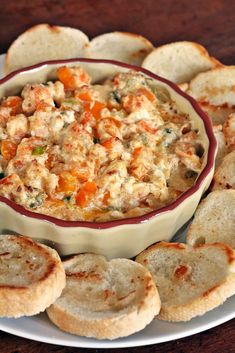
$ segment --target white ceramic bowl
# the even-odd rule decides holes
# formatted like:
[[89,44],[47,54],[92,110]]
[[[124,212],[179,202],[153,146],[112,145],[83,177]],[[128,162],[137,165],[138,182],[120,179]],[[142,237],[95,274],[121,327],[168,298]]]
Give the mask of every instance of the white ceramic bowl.
[[62,255],[66,255],[79,252],[94,252],[103,254],[110,258],[115,257],[133,257],[153,243],[162,240],[170,240],[177,230],[191,218],[203,194],[210,184],[214,170],[214,162],[216,150],[216,143],[209,118],[205,115],[196,102],[190,97],[184,93],[175,85],[167,80],[159,77],[144,69],[117,62],[105,60],[80,59],[53,61],[36,65],[28,68],[17,71],[0,80],[0,97],[18,93],[26,83],[45,82],[55,77],[56,68],[65,64],[70,66],[77,65],[83,66],[92,77],[93,83],[106,78],[110,75],[119,72],[125,72],[131,69],[142,73],[154,79],[153,85],[164,87],[182,112],[188,113],[193,120],[195,128],[199,129],[202,138],[206,156],[203,169],[194,186],[184,193],[174,202],[168,206],[138,217],[97,223],[91,222],[82,222],[66,221],[29,211],[9,200],[0,196],[0,230],[4,233],[17,233],[29,236],[52,246]]

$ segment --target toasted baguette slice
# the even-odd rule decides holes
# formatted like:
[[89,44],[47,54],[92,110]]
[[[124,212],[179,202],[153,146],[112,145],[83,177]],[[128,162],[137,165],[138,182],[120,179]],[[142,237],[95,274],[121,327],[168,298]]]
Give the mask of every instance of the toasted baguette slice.
[[226,143],[224,134],[222,129],[222,125],[214,125],[213,128],[213,132],[215,136],[217,143],[217,150],[216,159],[215,161],[216,167],[220,165],[223,159],[226,155],[228,153],[228,149]]
[[44,245],[37,243],[26,237],[22,236],[4,235],[0,235],[0,317],[12,317],[17,318],[23,316],[28,316],[37,314],[43,311],[55,301],[60,295],[65,285],[65,272],[61,261],[56,251]]
[[223,127],[223,131],[225,138],[226,144],[228,148],[228,151],[234,151],[235,149],[235,113],[231,114],[230,114],[225,122]]
[[7,52],[5,60],[4,71],[7,74],[17,69],[35,64],[44,61],[56,59],[62,59],[83,57],[86,56],[89,39],[83,32],[77,29],[67,27],[55,26],[51,26],[48,24],[40,24],[30,28],[23,33],[12,43]]
[[[207,114],[211,120],[213,124],[214,125],[218,125],[222,124],[223,125],[226,121],[230,114],[235,112],[235,106],[230,106],[232,107],[227,106],[227,104],[223,105],[214,105],[204,101],[205,102],[198,101],[198,102],[201,107]],[[189,91],[186,91],[186,93],[189,93]]]
[[204,243],[221,242],[225,243],[229,245],[235,249],[235,190],[218,190],[210,193],[199,205],[196,211],[193,222],[191,223],[187,237],[187,242],[191,245],[203,244]]
[[[235,191],[235,151],[228,153],[223,159],[222,162],[218,168],[216,170],[214,176],[213,185],[212,189],[214,190],[223,189],[234,189]],[[234,236],[235,238],[235,233]]]
[[153,49],[152,43],[142,36],[137,34],[122,32],[113,32],[107,33],[96,37],[91,40],[89,50],[89,56],[93,58],[100,59],[107,59],[116,60],[124,62],[135,65],[141,65],[143,60]]
[[235,66],[222,66],[209,71],[198,74],[190,83],[187,93],[193,96],[197,101],[202,102],[206,102],[212,105],[217,106],[231,107],[235,105],[235,93],[234,89],[235,83]]
[[144,328],[149,323],[160,310],[160,303],[159,296],[151,275],[147,269],[131,260],[123,259],[114,259],[109,262],[102,255],[88,254],[80,254],[64,262],[64,266],[67,278],[66,286],[60,298],[51,306],[47,310],[48,315],[54,324],[64,331],[83,336],[92,337],[99,339],[113,339],[129,335]]
[[147,56],[143,62],[142,67],[146,68],[156,74],[166,78],[178,84],[188,82],[195,76],[199,73],[206,71],[221,65],[217,60],[209,56],[209,55],[205,48],[197,43],[193,42],[181,41],[183,42],[176,42],[160,46],[154,50]]
[[136,261],[146,266],[153,276],[159,292],[162,305],[158,318],[162,320],[173,321],[186,321],[196,316],[201,315],[223,303],[229,297],[235,294],[235,252],[228,246],[224,244],[210,244],[194,247],[180,243],[169,243],[161,242],[144,251],[137,257]]

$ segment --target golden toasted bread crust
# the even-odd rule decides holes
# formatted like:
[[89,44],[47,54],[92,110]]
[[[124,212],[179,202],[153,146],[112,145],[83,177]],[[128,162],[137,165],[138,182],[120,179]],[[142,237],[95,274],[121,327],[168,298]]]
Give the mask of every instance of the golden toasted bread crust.
[[180,42],[175,42],[166,44],[158,47],[153,50],[144,60],[142,64],[143,67],[178,84],[186,83],[193,79],[198,73],[207,71],[213,68],[222,66],[222,64],[214,58],[210,56],[206,49],[201,45],[195,42],[182,41]]
[[[56,300],[61,293],[65,285],[65,273],[60,259],[56,251],[44,245],[37,243],[26,237],[18,236],[0,235],[0,250],[2,243],[9,248],[8,254],[0,252],[0,256],[5,260],[5,271],[6,271],[8,259],[11,259],[11,265],[21,266],[17,273],[6,275],[4,279],[1,279],[0,290],[0,316],[5,317],[18,317],[26,315],[34,315],[44,310]],[[27,254],[28,252],[37,259],[38,257],[43,263],[44,272],[37,274],[34,273],[40,266],[40,262],[35,264],[29,260]],[[11,275],[20,276],[21,280],[19,285],[12,283]],[[17,255],[15,249],[11,251],[16,244],[17,248]],[[2,266],[3,260],[0,267]],[[19,264],[19,259],[21,260]],[[27,276],[27,281],[25,280]]]
[[231,152],[225,156],[222,160],[221,164],[219,166],[216,170],[214,175],[213,186],[213,190],[228,189],[235,189],[235,151]]
[[122,32],[115,31],[115,32],[106,33],[98,36],[92,39],[90,43],[89,54],[90,57],[94,58],[118,60],[131,64],[136,65],[140,65],[146,56],[153,50],[153,46],[151,42],[147,39],[140,35],[134,33]]
[[193,245],[201,243],[206,243],[219,242],[226,243],[234,249],[235,247],[235,190],[229,189],[231,190],[222,189],[224,190],[215,190],[207,195],[207,197],[200,202],[199,206],[196,211],[193,221],[190,225],[186,240],[188,244]]
[[86,56],[89,43],[88,37],[80,30],[73,28],[61,26],[55,26],[44,23],[36,25],[28,29],[17,37],[12,43],[8,49],[5,59],[4,66],[4,72],[7,74],[15,70],[39,63],[39,62],[56,59],[65,59],[77,57],[82,57]]
[[[83,255],[84,265],[91,261],[95,261],[90,269],[83,269],[85,270],[70,268],[80,255],[76,256],[65,262],[66,273],[67,277],[67,285],[61,297],[52,305],[47,309],[47,313],[52,322],[64,331],[83,336],[92,337],[99,339],[115,339],[119,337],[124,337],[142,329],[149,323],[160,310],[160,303],[159,296],[151,275],[143,266],[139,266],[133,261],[125,259],[115,259],[107,262],[103,256],[87,254]],[[96,292],[97,298],[93,303],[91,298],[88,298],[87,306],[82,306],[76,294],[77,290],[85,294],[82,298],[86,298],[86,289],[90,294]],[[132,280],[131,275],[123,273],[124,269],[127,271],[136,272]],[[87,286],[84,292],[82,286]],[[107,281],[111,281],[110,282],[107,288]]]
[[[187,321],[196,316],[201,315],[214,308],[220,305],[229,297],[235,294],[235,253],[233,249],[227,245],[219,243],[199,245],[192,247],[185,244],[161,242],[150,247],[137,256],[136,261],[142,264],[148,268],[152,274],[156,282],[162,303],[161,310],[158,316],[159,319],[170,321]],[[214,266],[216,262],[220,263],[219,271],[224,271],[219,274],[211,272],[210,268]],[[205,268],[205,273],[200,273],[200,268],[195,265],[203,261]],[[207,280],[211,281],[209,286]]]

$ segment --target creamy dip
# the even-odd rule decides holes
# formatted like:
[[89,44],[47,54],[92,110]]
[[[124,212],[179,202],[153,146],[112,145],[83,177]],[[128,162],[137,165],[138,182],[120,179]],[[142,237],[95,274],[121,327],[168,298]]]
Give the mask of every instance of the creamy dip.
[[0,111],[0,140],[1,146],[0,169],[0,195],[12,200],[29,210],[66,220],[105,221],[142,215],[169,204],[192,186],[201,170],[204,153],[200,134],[193,126],[190,116],[179,111],[176,104],[163,88],[153,88],[150,79],[137,72],[120,73],[100,85],[92,85],[89,75],[80,67],[64,67],[57,69],[57,81],[43,84],[27,84],[19,96],[6,97],[1,100]]

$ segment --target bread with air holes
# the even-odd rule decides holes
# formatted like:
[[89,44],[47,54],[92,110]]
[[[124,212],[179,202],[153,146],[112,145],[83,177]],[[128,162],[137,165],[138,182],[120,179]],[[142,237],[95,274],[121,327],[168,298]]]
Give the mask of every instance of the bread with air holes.
[[187,243],[191,245],[216,242],[221,242],[225,243],[229,245],[235,249],[235,190],[215,190],[208,195],[199,205],[197,209],[192,222],[190,225],[188,233],[186,239]]
[[134,65],[140,65],[145,57],[153,50],[153,46],[151,42],[142,36],[137,34],[124,32],[117,32],[112,32],[103,34],[96,37],[91,40],[90,45],[88,50],[90,58],[116,60]]
[[55,301],[60,295],[65,285],[65,272],[61,261],[56,251],[44,245],[35,242],[28,238],[23,236],[5,235],[0,235],[0,317],[12,317],[17,318],[23,316],[29,316],[37,314],[43,311]]
[[215,172],[213,182],[213,190],[227,189],[231,189],[235,190],[235,150],[233,151],[228,154],[223,158],[221,163]]
[[199,73],[223,65],[208,54],[207,50],[199,44],[194,42],[185,41],[181,41],[163,45],[158,47],[151,52],[145,59],[141,66],[149,70],[158,75],[166,78],[172,81],[177,84],[180,84],[188,82]]
[[235,93],[233,88],[235,84],[235,66],[221,66],[206,72],[202,72],[192,79],[190,83],[188,88],[187,93],[193,96],[197,101],[202,102],[206,102],[213,106],[218,106],[227,108],[229,107],[233,107],[235,103]]
[[216,139],[217,145],[217,150],[215,162],[215,166],[218,167],[221,163],[223,159],[227,154],[228,153],[228,149],[226,143],[224,134],[222,130],[222,125],[214,125],[213,128],[213,132]]
[[158,289],[161,301],[161,310],[157,318],[169,321],[187,321],[198,315],[202,315],[220,305],[229,297],[235,294],[235,252],[228,246],[224,244],[207,244],[194,247],[181,243],[170,243],[162,242],[154,245],[137,256],[136,261],[145,266],[152,274]]
[[65,59],[83,57],[87,56],[87,49],[89,46],[89,40],[85,33],[77,29],[63,26],[54,26],[47,24],[38,24],[28,29],[16,38],[10,46],[5,57],[4,69],[5,75],[15,70],[41,62],[51,60]]
[[92,254],[81,254],[75,256],[68,260],[64,261],[64,266],[66,273],[66,286],[62,293],[61,297],[47,309],[47,313],[52,322],[64,331],[74,334],[101,339],[114,339],[129,335],[142,329],[151,322],[160,309],[160,302],[158,292],[149,271],[144,267],[131,260],[125,259],[115,259],[108,261],[104,256]]

